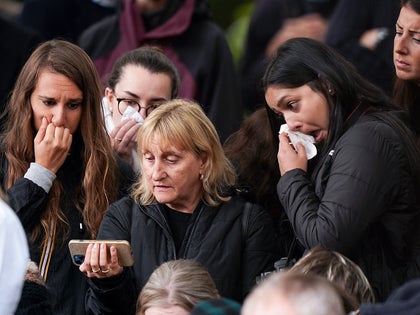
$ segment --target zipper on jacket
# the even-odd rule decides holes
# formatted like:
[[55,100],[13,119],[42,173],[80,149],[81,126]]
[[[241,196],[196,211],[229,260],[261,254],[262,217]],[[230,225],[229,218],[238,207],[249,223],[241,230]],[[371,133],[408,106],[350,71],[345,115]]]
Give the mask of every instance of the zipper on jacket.
[[152,219],[160,226],[168,240],[172,241],[171,242],[173,254],[174,259],[178,259],[177,253],[176,252],[176,248],[173,236],[166,218],[164,214],[162,212],[159,204],[154,204],[147,207],[154,207],[157,209],[154,211],[147,211],[145,206],[140,206],[142,205],[137,204],[143,213]]

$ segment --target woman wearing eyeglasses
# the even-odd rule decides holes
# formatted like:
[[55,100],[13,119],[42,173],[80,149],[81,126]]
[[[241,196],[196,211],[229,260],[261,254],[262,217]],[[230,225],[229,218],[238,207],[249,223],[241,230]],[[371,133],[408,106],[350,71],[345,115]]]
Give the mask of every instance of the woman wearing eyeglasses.
[[155,48],[151,47],[143,47],[131,51],[122,56],[116,61],[108,78],[105,94],[102,105],[107,130],[111,139],[112,147],[121,158],[131,165],[134,171],[139,172],[140,168],[139,159],[136,153],[136,139],[138,130],[143,121],[151,112],[154,109],[166,101],[176,97],[178,93],[179,77],[176,67],[164,54]]

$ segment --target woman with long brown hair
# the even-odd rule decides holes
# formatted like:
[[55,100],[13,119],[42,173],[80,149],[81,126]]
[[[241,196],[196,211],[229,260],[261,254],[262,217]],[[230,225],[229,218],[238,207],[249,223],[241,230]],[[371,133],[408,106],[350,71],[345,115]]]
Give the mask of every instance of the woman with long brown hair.
[[52,40],[43,43],[32,54],[22,69],[14,88],[8,107],[8,123],[2,138],[1,180],[7,192],[11,205],[21,220],[29,239],[31,260],[39,263],[40,272],[53,294],[55,314],[84,314],[84,298],[87,286],[85,278],[81,276],[77,267],[72,265],[67,246],[68,240],[72,238],[95,238],[104,213],[109,204],[119,198],[127,190],[132,174],[129,166],[119,167],[106,133],[100,107],[101,91],[99,80],[94,66],[87,54],[78,46],[62,40]]

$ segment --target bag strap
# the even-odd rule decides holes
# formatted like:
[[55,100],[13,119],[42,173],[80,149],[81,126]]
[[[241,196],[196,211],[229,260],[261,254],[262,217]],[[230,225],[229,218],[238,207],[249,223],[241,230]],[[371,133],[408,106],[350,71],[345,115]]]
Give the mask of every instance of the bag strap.
[[50,232],[48,236],[44,242],[43,249],[41,257],[39,264],[40,274],[44,281],[46,281],[48,273],[50,263],[52,255],[54,248],[54,243],[56,231],[56,223],[54,219],[51,221],[50,228]]

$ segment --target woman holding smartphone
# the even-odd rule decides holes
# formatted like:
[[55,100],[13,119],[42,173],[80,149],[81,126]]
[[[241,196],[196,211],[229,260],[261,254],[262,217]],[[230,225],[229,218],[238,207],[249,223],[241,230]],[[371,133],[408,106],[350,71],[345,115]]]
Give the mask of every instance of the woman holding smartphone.
[[[142,172],[130,197],[126,197],[112,204],[107,211],[99,231],[98,239],[122,239],[131,242],[134,258],[134,267],[124,268],[118,260],[117,248],[110,246],[110,258],[105,244],[90,245],[86,251],[85,260],[79,269],[91,278],[87,306],[93,313],[118,312],[122,314],[134,314],[136,298],[156,267],[167,261],[177,259],[193,259],[203,264],[208,270],[222,296],[241,302],[256,282],[257,275],[273,269],[274,262],[285,254],[280,251],[280,244],[270,217],[262,207],[244,200],[231,189],[236,179],[232,165],[226,157],[214,126],[198,104],[190,101],[175,99],[154,110],[140,127],[137,140]],[[92,272],[101,269],[107,272]]]
[[110,203],[127,194],[134,174],[129,166],[119,161],[113,152],[106,131],[100,108],[101,94],[99,79],[92,61],[80,47],[63,40],[52,40],[43,43],[33,52],[22,69],[16,83],[8,105],[8,120],[6,129],[1,139],[1,158],[0,179],[6,190],[11,206],[20,219],[28,237],[30,250],[30,258],[39,265],[41,275],[53,294],[53,314],[72,315],[86,315],[84,304],[87,282],[71,260],[67,243],[71,239],[90,239],[95,238],[105,211]]

